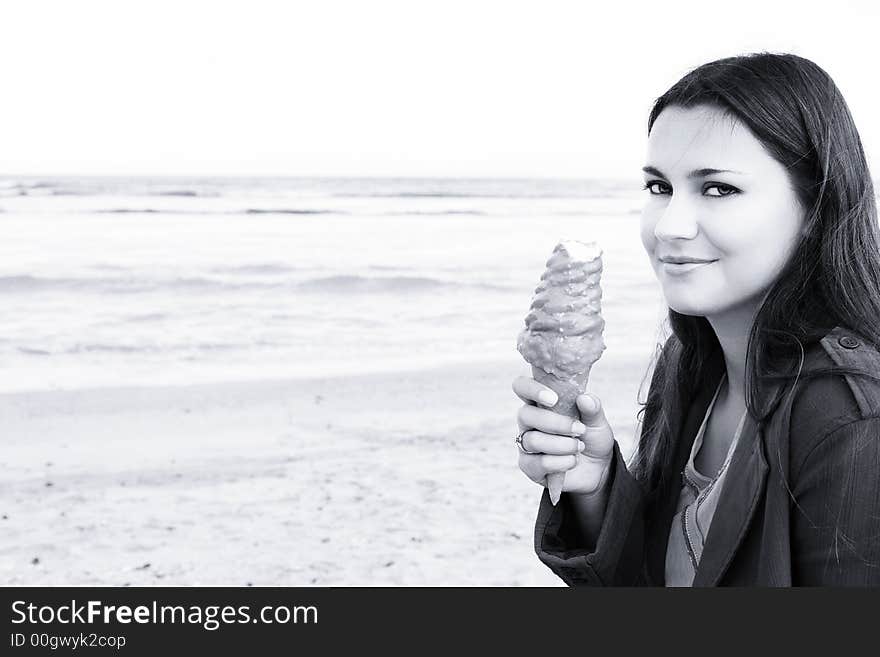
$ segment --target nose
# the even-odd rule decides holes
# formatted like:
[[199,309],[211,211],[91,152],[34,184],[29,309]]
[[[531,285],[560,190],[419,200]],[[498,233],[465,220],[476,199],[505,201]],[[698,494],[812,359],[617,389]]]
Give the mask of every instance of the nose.
[[694,204],[688,202],[684,195],[673,195],[660,216],[654,227],[654,234],[656,239],[662,241],[670,241],[676,239],[694,239],[699,231],[697,209]]

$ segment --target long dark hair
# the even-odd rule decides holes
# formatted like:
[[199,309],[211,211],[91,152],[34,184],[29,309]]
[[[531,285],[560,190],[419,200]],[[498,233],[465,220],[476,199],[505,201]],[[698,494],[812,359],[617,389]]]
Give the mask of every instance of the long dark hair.
[[[842,325],[880,346],[880,243],[873,186],[861,141],[844,98],[830,76],[814,62],[795,55],[762,52],[720,59],[693,69],[655,101],[648,120],[648,134],[661,111],[668,106],[712,105],[747,126],[770,154],[789,171],[789,178],[806,213],[803,233],[792,255],[764,299],[749,333],[745,379],[747,410],[759,424],[767,418],[778,400],[767,393],[765,383],[794,377],[809,378],[832,370],[800,373],[806,346],[821,339],[833,326]],[[655,358],[656,366],[648,395],[638,415],[642,423],[641,438],[631,470],[654,500],[671,481],[675,438],[671,429],[679,419],[670,416],[677,403],[684,409],[702,384],[706,366],[722,357],[717,338],[706,317],[684,315],[669,309],[668,318],[672,333]],[[832,371],[855,373],[841,367]]]

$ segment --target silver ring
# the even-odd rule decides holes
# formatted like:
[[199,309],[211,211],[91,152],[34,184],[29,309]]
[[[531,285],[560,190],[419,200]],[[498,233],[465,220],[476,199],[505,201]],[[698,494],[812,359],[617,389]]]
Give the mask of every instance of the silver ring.
[[532,455],[541,453],[539,452],[532,452],[525,449],[522,442],[524,434],[531,429],[523,431],[515,438],[515,442],[516,442],[521,452]]

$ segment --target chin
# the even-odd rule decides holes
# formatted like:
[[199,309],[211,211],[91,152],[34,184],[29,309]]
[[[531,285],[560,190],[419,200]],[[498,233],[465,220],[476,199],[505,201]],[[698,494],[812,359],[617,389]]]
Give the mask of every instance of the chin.
[[713,303],[708,301],[695,298],[688,298],[681,294],[671,295],[666,297],[666,303],[669,308],[682,315],[697,316],[707,316],[717,314],[724,309],[724,306],[719,306],[717,302]]
[[759,305],[760,301],[750,297],[744,300],[731,298],[721,299],[719,295],[686,295],[680,292],[665,297],[666,303],[669,308],[682,315],[709,317],[719,317],[731,312],[736,312]]

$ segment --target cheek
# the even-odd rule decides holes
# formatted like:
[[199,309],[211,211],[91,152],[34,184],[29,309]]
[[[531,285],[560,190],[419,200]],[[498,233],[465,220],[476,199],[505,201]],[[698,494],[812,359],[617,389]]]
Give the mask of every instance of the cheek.
[[725,279],[735,288],[745,292],[756,293],[769,287],[775,280],[784,267],[797,243],[799,227],[796,217],[779,212],[767,213],[756,212],[742,217],[739,223],[739,230],[735,233],[717,235],[715,243],[723,253],[727,254],[722,261]]
[[788,244],[769,242],[753,243],[747,248],[739,250],[735,257],[727,258],[725,264],[725,271],[728,279],[737,282],[740,287],[751,288],[755,290],[765,288],[773,282],[781,271],[787,260],[790,249]]

